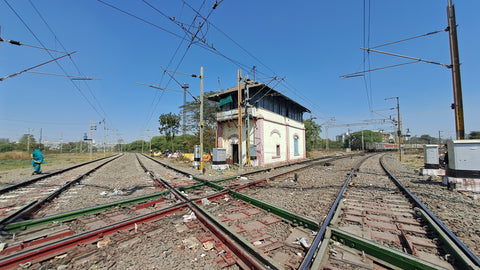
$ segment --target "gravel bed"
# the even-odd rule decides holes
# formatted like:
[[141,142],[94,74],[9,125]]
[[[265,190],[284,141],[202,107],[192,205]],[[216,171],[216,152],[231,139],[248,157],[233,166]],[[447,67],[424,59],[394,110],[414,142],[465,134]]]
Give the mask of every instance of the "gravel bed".
[[41,212],[42,215],[49,215],[107,203],[136,197],[157,192],[153,185],[153,180],[145,173],[136,160],[134,154],[128,153],[103,166],[85,178],[81,180],[80,184],[76,185],[62,193],[48,208]]
[[[324,220],[352,168],[363,157],[359,156],[353,156],[331,162],[329,166],[318,165],[283,176],[276,177],[271,179],[267,182],[242,192],[268,203],[270,203],[302,216],[304,216],[319,222]],[[295,181],[295,175],[297,175],[297,181]]]
[[419,157],[415,155],[406,155],[403,162],[398,161],[398,156],[391,154],[385,155],[386,166],[395,176],[405,186],[448,228],[478,257],[480,257],[480,207],[479,194],[468,192],[449,191],[446,187],[441,185],[441,179],[434,177],[419,175],[415,167],[409,166],[408,162]]
[[[69,269],[88,268],[92,266],[98,269],[214,269],[218,267],[210,260],[218,255],[203,251],[200,246],[193,250],[185,247],[182,241],[190,237],[189,233],[179,233],[175,228],[181,224],[181,213],[162,220],[158,226],[158,233],[144,234],[133,244],[122,247],[111,245],[99,250],[90,260],[85,260],[86,264],[77,261],[65,265],[60,261],[54,265]],[[297,172],[297,182],[293,174],[272,178],[267,183],[244,192],[264,201],[317,221],[322,221],[333,202],[331,198],[336,195],[351,169],[362,157],[357,156],[333,161],[330,166],[316,166]],[[437,181],[418,175],[412,167],[398,161],[398,157],[389,153],[385,158],[388,167],[398,178],[435,215],[476,255],[480,257],[480,216],[478,195],[471,193],[449,191]],[[63,201],[61,206],[50,213],[77,209],[88,206],[132,197],[154,192],[153,183],[140,167],[133,154],[126,154],[116,162],[112,162],[82,181],[82,183],[64,194],[66,201],[58,197],[57,202]],[[207,169],[205,174],[191,167],[191,162],[162,159],[172,165],[181,168],[190,174],[209,180],[222,179],[236,175],[238,171],[234,168],[221,172]],[[31,179],[31,169],[0,171],[0,184],[11,184]],[[125,191],[136,186],[133,192],[124,196],[110,196],[100,195],[103,191],[109,194],[118,190]],[[61,169],[72,165],[51,165],[43,166],[45,172]],[[282,171],[280,169],[257,177],[263,177]],[[244,172],[258,168],[245,168]],[[406,158],[418,158],[406,156]]]
[[[112,235],[104,237],[101,242],[104,246],[94,249],[94,251],[82,256],[75,256],[79,255],[74,251],[62,256],[58,256],[54,259],[40,265],[33,265],[32,269],[153,269],[220,269],[220,266],[214,260],[221,256],[215,249],[205,249],[195,235],[206,232],[201,227],[189,229],[184,224],[182,216],[188,214],[188,210],[182,210],[182,211],[172,214],[150,224],[150,228],[143,232],[142,229],[143,225],[139,225],[139,232],[133,238],[129,237],[125,240],[121,241],[115,241],[118,234],[133,234],[133,231],[127,232],[122,231]],[[232,270],[240,269],[235,265],[221,269]]]

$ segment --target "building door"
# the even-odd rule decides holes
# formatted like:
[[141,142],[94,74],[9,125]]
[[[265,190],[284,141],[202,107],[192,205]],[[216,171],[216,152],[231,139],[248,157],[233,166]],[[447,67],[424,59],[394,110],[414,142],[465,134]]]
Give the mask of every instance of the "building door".
[[239,156],[238,149],[238,144],[233,144],[231,145],[232,147],[232,158],[233,164],[238,164],[239,162],[238,154]]

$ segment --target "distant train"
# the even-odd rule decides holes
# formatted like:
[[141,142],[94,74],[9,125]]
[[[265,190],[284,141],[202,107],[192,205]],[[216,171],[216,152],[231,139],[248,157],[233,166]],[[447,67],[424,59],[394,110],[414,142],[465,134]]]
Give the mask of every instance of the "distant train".
[[384,143],[380,143],[376,142],[372,143],[373,142],[370,142],[366,143],[366,151],[371,152],[377,152],[390,151],[394,151],[398,150],[398,144]]

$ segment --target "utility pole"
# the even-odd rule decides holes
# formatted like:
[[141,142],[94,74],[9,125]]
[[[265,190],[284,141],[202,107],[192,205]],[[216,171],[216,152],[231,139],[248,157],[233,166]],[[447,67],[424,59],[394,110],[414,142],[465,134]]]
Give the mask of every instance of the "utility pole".
[[241,109],[242,94],[241,90],[242,86],[241,79],[242,81],[241,75],[241,71],[239,68],[238,73],[238,137],[239,135],[238,142],[238,147],[239,165],[240,169],[243,169],[242,148],[242,107]]
[[[189,85],[185,83],[181,86],[184,90],[184,94],[183,103],[184,106],[183,111],[183,125],[182,127],[183,137],[186,133],[186,110],[185,108],[186,104],[186,100],[187,90],[189,87]],[[172,150],[173,152],[173,149]]]
[[[249,114],[248,109],[250,105],[249,102],[249,91],[248,78],[246,75],[244,80],[245,82],[245,105],[246,125],[246,162],[247,166],[250,165],[250,158],[251,152],[250,154],[250,149],[249,122]],[[255,71],[255,67],[254,65],[254,69]]]
[[42,138],[42,131],[43,131],[41,127],[40,130],[39,144],[38,148],[40,149],[41,148]]
[[103,121],[104,131],[104,135],[103,146],[104,158],[106,155],[106,121],[104,117]]
[[27,153],[29,153],[30,139],[31,135],[30,134],[31,130],[30,132],[30,128],[28,128],[27,141]]
[[443,132],[439,130],[438,133],[438,145],[440,149],[441,146],[441,132]]
[[203,71],[203,67],[200,67],[200,169],[203,173],[203,130],[204,126],[203,119],[203,106],[203,82],[204,78]]
[[151,145],[152,136],[151,133],[152,131],[153,130],[149,129],[145,131],[148,133],[149,141],[149,156],[152,152]]
[[91,120],[90,125],[90,156],[90,160],[93,159],[93,132],[94,128],[96,131],[96,126],[93,125],[93,120]]
[[465,136],[464,120],[463,107],[463,102],[461,84],[460,67],[458,47],[457,34],[456,27],[457,29],[455,14],[455,10],[451,0],[448,0],[447,14],[448,20],[449,41],[450,45],[450,49],[452,73],[453,90],[454,98],[454,102],[451,108],[455,110],[456,137],[457,140],[463,140]]
[[397,118],[397,129],[398,143],[399,161],[402,161],[402,151],[401,146],[403,142],[402,137],[402,124],[400,112],[399,107],[399,97],[393,97],[389,98],[385,98],[385,100],[394,99],[396,99]]

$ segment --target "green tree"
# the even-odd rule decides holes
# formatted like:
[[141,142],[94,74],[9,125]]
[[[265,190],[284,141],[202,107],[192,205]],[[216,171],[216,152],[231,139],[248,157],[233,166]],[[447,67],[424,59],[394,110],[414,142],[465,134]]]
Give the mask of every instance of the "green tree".
[[18,144],[18,148],[20,148],[16,150],[27,150],[27,148],[32,149],[36,148],[38,146],[33,135],[31,134],[24,134],[19,140]]
[[480,139],[480,131],[473,131],[469,133],[468,138],[469,139]]
[[[142,140],[136,140],[138,141],[134,141],[126,145],[126,151],[132,151],[141,152],[143,146],[143,150],[148,149],[148,143]],[[147,146],[147,148],[144,147]]]
[[180,126],[180,120],[181,120],[180,116],[170,112],[169,114],[164,114],[160,115],[159,120],[160,127],[159,128],[159,132],[164,134],[169,141],[171,142],[172,152],[174,151],[174,143],[175,135],[179,132]]
[[312,151],[314,147],[319,140],[320,142],[320,134],[322,131],[321,126],[314,122],[313,119],[307,119],[303,121],[303,122],[305,126],[305,137],[306,147],[307,151]]
[[[187,102],[185,105],[180,106],[180,109],[185,109],[186,115],[186,128],[187,132],[195,136],[184,136],[183,141],[183,146],[185,151],[189,150],[193,151],[193,145],[200,145],[200,135],[199,137],[200,129],[200,103],[196,101]],[[203,100],[204,104],[203,105],[203,124],[204,122],[203,135],[204,151],[208,152],[215,147],[215,137],[216,119],[217,103],[209,100],[206,98],[216,92],[205,92]],[[200,100],[199,95],[196,99]]]
[[0,152],[6,152],[13,151],[14,149],[13,144],[9,142],[6,142],[0,141]]
[[410,138],[409,143],[416,144],[437,144],[439,139],[426,134],[424,134],[419,137],[415,136],[415,137]]
[[[379,132],[377,132],[369,130],[363,130],[363,141],[365,144],[369,142],[382,142],[382,134]],[[357,131],[359,132],[355,132],[350,135],[351,145],[351,149],[362,149],[362,131]]]
[[152,146],[152,150],[155,151],[163,151],[168,147],[168,143],[165,136],[153,136],[151,140]]

